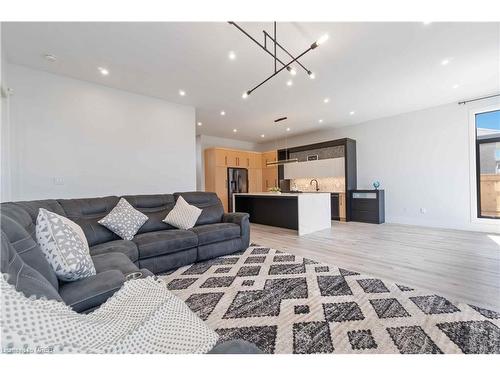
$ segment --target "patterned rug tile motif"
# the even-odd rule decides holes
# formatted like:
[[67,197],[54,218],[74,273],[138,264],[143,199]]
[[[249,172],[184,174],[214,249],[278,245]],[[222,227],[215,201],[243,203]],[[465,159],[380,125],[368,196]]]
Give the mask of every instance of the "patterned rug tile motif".
[[500,353],[500,313],[476,306],[453,302],[434,294],[348,270],[270,248],[253,245],[245,251],[187,266],[161,277],[166,280],[169,289],[186,302],[188,306],[219,334],[220,340],[242,339],[252,342],[266,353],[391,353],[414,354],[463,353]]

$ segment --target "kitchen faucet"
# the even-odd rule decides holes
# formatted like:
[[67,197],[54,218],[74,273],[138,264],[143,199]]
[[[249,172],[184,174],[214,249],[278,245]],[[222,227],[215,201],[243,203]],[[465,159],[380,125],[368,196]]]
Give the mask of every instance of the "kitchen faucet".
[[312,185],[314,181],[316,184],[316,191],[319,191],[320,190],[319,187],[318,181],[316,179],[312,179],[310,182],[310,185]]

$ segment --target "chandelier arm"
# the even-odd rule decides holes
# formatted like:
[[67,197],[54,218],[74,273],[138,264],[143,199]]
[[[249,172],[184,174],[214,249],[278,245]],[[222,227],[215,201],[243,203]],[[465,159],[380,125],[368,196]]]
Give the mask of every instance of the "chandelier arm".
[[277,57],[273,55],[273,53],[268,50],[265,46],[260,43],[253,37],[242,28],[234,22],[233,21],[229,21],[227,22],[235,27],[250,39],[260,47],[271,56],[277,60],[277,62],[278,62],[284,66],[287,65]]
[[278,74],[307,53],[313,49],[312,46],[293,59],[287,64],[285,65],[267,78],[263,81],[251,89],[247,91],[248,95],[261,86]]
[[274,22],[274,72],[278,71],[277,70],[277,51],[276,34],[276,22]]
[[[263,29],[264,34],[271,39],[271,41],[275,42],[278,47],[283,51],[290,57],[293,59],[295,57],[285,49],[280,43],[275,40],[264,30]],[[297,61],[295,62],[299,65],[309,74],[310,71],[299,61]]]

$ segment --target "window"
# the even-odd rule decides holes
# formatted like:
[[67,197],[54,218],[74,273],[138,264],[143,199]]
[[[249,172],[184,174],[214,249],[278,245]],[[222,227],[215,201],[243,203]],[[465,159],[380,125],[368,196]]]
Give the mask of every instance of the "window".
[[500,219],[500,110],[495,110],[475,114],[476,148],[476,170],[477,192],[477,214],[479,218],[485,218]]

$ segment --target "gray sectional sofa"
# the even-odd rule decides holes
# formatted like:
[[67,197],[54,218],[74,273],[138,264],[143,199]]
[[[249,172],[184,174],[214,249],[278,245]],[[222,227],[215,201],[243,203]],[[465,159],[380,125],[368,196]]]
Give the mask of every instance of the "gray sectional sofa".
[[[186,265],[243,250],[249,246],[249,227],[248,214],[242,213],[225,214],[221,203],[215,193],[194,192],[172,194],[123,196],[131,205],[148,216],[148,220],[131,241],[124,240],[97,222],[112,210],[121,197],[113,196],[97,198],[44,200],[2,203],[0,210],[2,241],[7,241],[25,264],[29,266],[37,282],[32,285],[28,294],[57,296],[77,312],[89,312],[102,304],[122,286],[128,275],[140,271],[146,276],[161,273]],[[36,220],[40,207],[71,219],[78,224],[85,233],[97,274],[89,278],[67,283],[59,281],[36,243],[35,232]],[[187,202],[203,210],[194,228],[187,230],[176,229],[162,221],[173,207],[178,196],[182,196]]]
[[[64,302],[78,312],[87,313],[97,308],[116,292],[131,274],[141,272],[144,277],[163,272],[196,262],[244,250],[249,246],[249,214],[241,213],[224,214],[221,202],[214,193],[189,192],[172,194],[123,196],[131,205],[148,216],[148,220],[131,241],[123,240],[97,222],[111,211],[121,198],[114,196],[100,198],[44,200],[2,203],[0,207],[1,231],[1,272],[10,276],[8,281],[27,296],[43,297]],[[59,280],[38,246],[35,235],[36,220],[40,207],[69,218],[81,226],[89,243],[91,255],[96,269],[96,275],[73,282],[63,282]],[[181,195],[189,203],[201,208],[202,212],[194,228],[186,231],[173,228],[162,221],[174,206],[177,198]],[[212,349],[212,354],[253,354],[262,352],[254,345],[240,339],[221,343]]]

